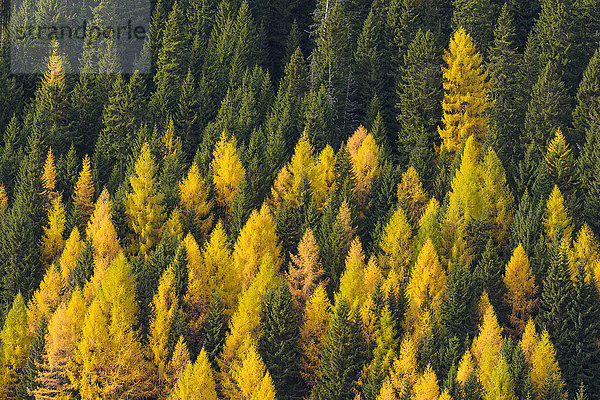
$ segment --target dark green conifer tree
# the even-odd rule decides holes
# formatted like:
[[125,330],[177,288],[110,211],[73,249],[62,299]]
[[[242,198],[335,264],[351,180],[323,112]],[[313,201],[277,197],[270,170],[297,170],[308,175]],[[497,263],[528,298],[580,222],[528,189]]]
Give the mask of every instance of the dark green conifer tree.
[[173,118],[175,126],[182,140],[182,148],[186,159],[191,160],[195,153],[199,143],[199,137],[198,114],[199,114],[197,93],[195,80],[191,70],[188,68],[187,75],[181,86],[181,90],[176,113]]
[[223,312],[224,312],[224,307],[221,295],[218,291],[214,293],[209,306],[207,319],[204,328],[204,338],[205,336],[204,346],[212,366],[215,371],[218,370],[217,358],[220,354],[224,344],[227,330],[227,326]]
[[592,123],[593,113],[592,111],[595,106],[600,103],[600,46],[595,52],[584,71],[578,90],[576,98],[576,106],[573,112],[572,120],[573,124],[573,132],[569,135],[575,151],[579,151],[579,148],[584,145],[586,137],[586,132],[590,127]]
[[335,146],[335,135],[333,127],[333,111],[329,102],[327,91],[323,84],[317,89],[313,89],[306,95],[303,102],[304,124],[304,130],[314,148],[318,153],[328,144]]
[[298,362],[299,358],[298,343],[300,335],[297,315],[287,281],[281,280],[278,286],[271,289],[263,302],[261,321],[262,334],[259,340],[259,351],[264,362],[271,375],[278,399],[293,400],[301,400],[305,391],[303,387]]
[[3,147],[0,156],[0,178],[5,187],[8,196],[12,197],[15,181],[23,155],[21,144],[21,134],[20,124],[16,115],[14,115],[9,122],[3,137]]
[[94,249],[93,244],[91,240],[86,240],[83,249],[76,262],[75,268],[73,270],[72,275],[73,277],[71,283],[71,287],[82,289],[92,276],[94,263],[93,257]]
[[474,300],[476,304],[479,302],[479,296],[486,290],[489,300],[493,307],[500,324],[507,321],[507,316],[509,311],[507,306],[504,302],[504,297],[506,292],[506,288],[503,281],[504,265],[502,258],[498,256],[498,251],[492,239],[490,239],[487,244],[479,262],[477,264],[474,271],[474,277],[477,287],[476,293],[477,297]]
[[489,21],[497,21],[499,9],[489,0],[453,0],[452,2],[454,9],[452,19],[452,25],[455,30],[461,27],[471,36],[477,48],[484,54],[487,54],[488,47],[493,43],[494,37],[493,25]]
[[[474,337],[477,330],[477,304],[479,300],[477,296],[476,283],[476,277],[474,277],[468,265],[457,263],[450,266],[448,279],[445,287],[446,298],[442,307],[442,330],[445,336],[450,337],[456,336],[463,343],[466,337]],[[482,268],[491,267],[492,262],[487,261],[484,265],[479,264]]]

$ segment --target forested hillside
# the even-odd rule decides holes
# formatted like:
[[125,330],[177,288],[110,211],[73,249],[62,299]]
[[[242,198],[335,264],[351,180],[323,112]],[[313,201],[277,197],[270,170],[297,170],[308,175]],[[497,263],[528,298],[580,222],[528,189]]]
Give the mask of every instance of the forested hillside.
[[[96,57],[102,73],[69,73],[59,42],[50,45],[44,74],[12,74],[7,1],[1,1],[0,88],[0,367],[0,399],[471,400],[600,400],[600,2],[593,0],[153,0],[148,47],[152,73],[121,73],[115,51],[82,55],[84,61]],[[63,11],[60,0],[25,0],[11,18],[40,20]],[[92,9],[96,18],[113,11],[111,0],[72,2]]]

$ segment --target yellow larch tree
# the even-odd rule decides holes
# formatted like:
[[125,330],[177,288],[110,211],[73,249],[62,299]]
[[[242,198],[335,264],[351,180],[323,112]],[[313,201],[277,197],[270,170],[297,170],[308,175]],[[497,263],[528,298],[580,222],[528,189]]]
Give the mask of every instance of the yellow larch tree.
[[525,329],[520,342],[521,347],[526,360],[530,366],[532,363],[532,358],[539,339],[536,329],[535,324],[531,318],[525,327]]
[[403,173],[401,182],[398,184],[397,191],[398,201],[400,205],[405,211],[412,228],[416,230],[419,222],[429,201],[427,194],[424,189],[417,172],[413,166],[411,166]]
[[124,255],[120,254],[111,264],[102,281],[100,289],[91,304],[84,319],[82,335],[77,347],[76,356],[81,366],[80,389],[82,399],[143,397],[150,392],[150,364],[146,359],[136,329],[138,308],[135,297],[135,288],[136,284]]
[[80,237],[79,228],[74,227],[65,243],[64,248],[59,260],[59,264],[61,272],[65,285],[69,285],[71,281],[73,271],[84,247],[84,244]]
[[483,64],[483,58],[476,48],[470,36],[463,28],[459,28],[454,34],[450,41],[449,48],[444,54],[443,58],[446,64],[442,69],[444,94],[442,105],[443,113],[442,122],[438,129],[442,142],[442,148],[452,153],[456,152],[467,137],[472,136],[476,137],[478,143],[483,143],[487,135],[488,129],[487,125],[488,121],[487,112],[491,105],[488,94],[489,90],[488,73]]
[[180,336],[174,347],[173,352],[166,369],[166,379],[165,388],[167,393],[173,393],[176,384],[186,368],[190,363],[190,355],[183,336]]
[[506,267],[505,274],[503,278],[507,291],[505,298],[512,310],[509,319],[516,334],[519,338],[523,333],[526,325],[537,308],[539,299],[536,297],[538,289],[535,283],[535,278],[532,272],[527,255],[521,244],[518,245]]
[[600,262],[600,247],[596,238],[592,231],[586,223],[581,227],[573,244],[573,248],[572,259],[569,266],[570,266],[571,277],[574,281],[578,272],[577,270],[579,265],[584,266],[586,273],[586,279],[589,281],[595,275],[595,268]]
[[165,131],[161,139],[163,154],[165,158],[173,154],[181,148],[181,138],[175,135],[175,129],[173,119],[169,118]]
[[468,348],[463,355],[459,363],[456,376],[456,380],[460,385],[464,387],[467,382],[472,375],[475,374],[475,364],[470,350]]
[[203,259],[201,251],[196,241],[192,235],[188,233],[184,240],[184,244],[187,256],[187,269],[188,273],[187,290],[184,300],[187,320],[189,325],[187,327],[189,339],[195,342],[199,337],[208,313],[208,307],[212,294],[209,284],[210,278]]
[[400,393],[410,391],[416,382],[418,377],[417,366],[417,359],[418,349],[414,341],[410,337],[405,337],[402,341],[398,353],[398,355],[393,362],[390,372],[390,383],[395,390]]
[[237,301],[237,297],[241,289],[233,265],[233,260],[230,247],[225,230],[221,221],[219,221],[213,230],[208,241],[205,244],[202,250],[202,257],[205,269],[208,276],[210,289],[213,293],[218,290],[222,297],[225,307],[225,312],[229,317],[233,312]]
[[386,226],[379,244],[380,251],[378,257],[379,264],[383,271],[387,272],[393,269],[403,280],[408,277],[409,268],[412,262],[412,249],[413,245],[412,236],[412,230],[402,207],[398,207],[394,212],[390,220]]
[[370,191],[373,181],[380,174],[379,155],[380,151],[372,134],[367,132],[366,128],[360,125],[353,135],[348,139],[347,148],[349,154],[352,162],[352,167],[356,180],[355,190],[359,201],[365,205],[367,195]]
[[568,197],[572,194],[577,185],[576,176],[576,164],[573,159],[573,155],[571,149],[564,136],[561,129],[558,128],[553,139],[548,144],[547,150],[544,159],[547,167],[547,171],[551,182],[556,184],[564,195]]
[[438,214],[439,210],[439,203],[436,198],[432,198],[427,204],[418,224],[418,231],[416,237],[414,238],[413,251],[413,256],[415,260],[426,241],[430,239],[436,248],[441,248],[441,240],[440,223]]
[[160,237],[161,231],[165,218],[164,214],[165,208],[163,204],[163,194],[159,192],[156,177],[157,168],[150,150],[150,145],[146,142],[142,146],[141,152],[135,164],[135,172],[130,178],[132,192],[128,194],[125,200],[125,206],[129,221],[129,225],[137,236],[132,240],[129,252],[132,254],[140,253],[148,260],[150,251],[158,241]]
[[183,371],[176,383],[173,391],[169,397],[169,400],[218,400],[216,389],[216,384],[207,354],[203,348],[194,363],[189,362]]
[[78,177],[73,194],[73,207],[75,215],[76,224],[82,232],[85,231],[86,225],[94,209],[93,199],[95,190],[92,178],[90,162],[89,156],[87,154],[82,161],[82,169]]
[[491,374],[489,382],[484,392],[483,400],[517,400],[515,393],[515,385],[509,369],[509,365],[502,355],[500,356],[498,361]]
[[229,212],[233,204],[234,199],[240,184],[245,177],[245,170],[241,162],[238,154],[236,141],[233,135],[229,140],[226,136],[224,131],[214,150],[213,157],[210,166],[213,176],[213,182],[215,186],[216,196],[217,202]]
[[435,313],[439,308],[443,300],[444,292],[444,288],[447,280],[446,273],[442,267],[435,249],[431,241],[432,240],[428,240],[423,247],[413,268],[407,287],[407,293],[409,300],[409,321],[416,321],[421,311],[426,310],[431,310]]
[[316,205],[319,209],[323,210],[328,200],[329,195],[335,184],[335,175],[334,168],[336,159],[333,148],[327,144],[315,161],[312,178],[310,182],[310,187],[312,191],[314,200]]
[[298,246],[298,255],[290,254],[290,264],[286,276],[295,305],[298,311],[302,313],[307,302],[311,297],[322,278],[325,273],[320,261],[319,248],[312,230],[309,227],[305,232]]
[[52,148],[49,148],[46,159],[44,165],[42,175],[42,187],[43,189],[42,194],[46,197],[47,201],[46,203],[48,207],[52,205],[55,198],[59,196],[55,189],[56,189],[56,173],[55,160],[54,156],[52,152]]
[[365,257],[360,240],[357,236],[352,242],[345,262],[345,269],[340,279],[340,283],[338,293],[336,293],[335,300],[336,305],[340,303],[340,298],[345,298],[351,309],[354,310],[362,305],[366,297],[364,281]]
[[485,389],[488,384],[494,368],[498,361],[502,345],[502,331],[498,323],[493,307],[489,306],[485,312],[482,324],[480,326],[478,336],[473,340],[471,352],[476,361],[478,366],[477,371],[479,379]]
[[254,345],[250,345],[242,359],[234,365],[232,373],[233,381],[235,385],[230,396],[231,400],[275,400],[275,389],[271,377],[264,364]]
[[249,287],[261,263],[266,259],[271,259],[278,271],[281,263],[280,253],[281,252],[276,233],[274,220],[267,206],[263,205],[260,211],[254,210],[245,224],[240,233],[235,244],[233,254],[234,266],[241,286],[244,290]]
[[112,205],[108,192],[105,188],[97,199],[94,212],[88,224],[87,231],[87,238],[92,241],[94,252],[94,272],[92,278],[88,283],[84,289],[84,296],[90,302],[95,295],[96,291],[110,264],[122,251],[117,235],[116,231],[111,219]]
[[573,227],[571,218],[568,214],[563,197],[557,185],[555,185],[546,203],[546,208],[543,219],[543,224],[546,243],[550,246],[553,242],[558,228],[562,231],[562,237],[568,241],[570,241],[573,233]]
[[272,260],[266,259],[261,265],[258,273],[249,288],[241,294],[238,306],[229,323],[229,332],[226,337],[222,353],[218,361],[221,372],[221,379],[224,386],[232,385],[232,368],[237,362],[243,358],[249,345],[255,344],[258,339],[260,330],[260,319],[263,301],[269,289],[273,286],[276,281],[276,269]]
[[8,196],[5,189],[4,185],[0,183],[0,214],[1,214],[7,209],[8,205]]
[[319,284],[310,298],[307,303],[304,311],[303,320],[300,330],[300,341],[299,345],[300,353],[300,364],[301,374],[304,380],[309,387],[314,386],[317,376],[320,356],[325,344],[327,336],[329,322],[331,317],[331,305],[323,284]]
[[48,321],[56,309],[62,301],[65,287],[63,279],[59,269],[53,265],[48,268],[44,277],[38,288],[28,303],[28,323],[30,335],[34,335],[43,318]]
[[439,394],[439,387],[436,375],[429,364],[428,365],[422,375],[420,375],[415,384],[413,388],[413,393],[412,400],[438,400]]
[[172,266],[169,266],[164,272],[159,281],[157,291],[153,299],[151,310],[151,316],[148,339],[148,344],[150,351],[152,360],[156,369],[156,376],[155,389],[158,396],[162,398],[166,397],[167,371],[167,367],[169,356],[169,340],[171,333],[173,322],[177,312],[178,306],[178,300],[176,294],[176,289],[175,274]]
[[42,262],[47,266],[53,263],[61,252],[65,242],[63,236],[66,223],[66,219],[65,210],[60,197],[56,197],[52,202],[52,206],[48,214],[48,225],[44,229],[44,235],[42,238],[41,250],[40,255]]
[[461,203],[465,219],[473,218],[480,220],[487,211],[483,192],[483,183],[482,174],[480,170],[480,150],[474,136],[469,136],[466,141],[461,160],[460,168],[456,172],[451,184],[452,189],[450,202],[456,201]]
[[212,201],[210,198],[210,189],[208,185],[201,176],[197,165],[193,163],[188,172],[186,177],[183,178],[179,185],[179,191],[181,207],[182,208],[186,226],[194,228],[193,232],[202,235],[202,238],[207,235],[212,224],[212,215],[211,217]]
[[[555,385],[563,393],[564,384],[556,357],[554,347],[550,340],[548,332],[545,329],[540,336],[531,358],[532,359],[531,378],[535,394],[538,398],[542,398],[545,386],[550,386]],[[566,394],[563,398],[566,400]]]
[[[66,366],[66,374],[69,379],[71,387],[75,389],[79,387],[81,372],[81,365],[76,355],[77,345],[81,338],[86,312],[87,314],[88,305],[84,297],[82,292],[79,288],[75,288],[71,293],[71,297],[66,307],[65,321],[56,321],[54,325],[48,324],[48,335],[46,339],[46,348],[49,358],[50,365],[52,362],[53,353],[57,358],[56,363],[64,363]],[[51,339],[53,329],[55,336]]]
[[31,336],[28,332],[27,313],[25,302],[20,291],[15,298],[4,322],[3,328],[0,332],[0,398],[7,399],[18,399],[15,391],[21,373],[27,357]]

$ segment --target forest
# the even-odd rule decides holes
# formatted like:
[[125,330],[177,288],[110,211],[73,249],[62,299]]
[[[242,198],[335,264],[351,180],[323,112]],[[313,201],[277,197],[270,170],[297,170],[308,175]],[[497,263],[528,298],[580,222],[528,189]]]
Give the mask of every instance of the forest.
[[[42,73],[12,73],[11,61],[26,54],[11,46],[9,22],[45,21],[70,12],[62,0],[22,0],[18,7],[0,0],[0,399],[473,400],[600,400],[600,1],[589,0],[152,0],[146,52],[149,69],[124,72],[111,39],[103,51],[84,48],[86,67],[74,73],[58,40],[47,45]],[[66,4],[90,8],[96,22],[124,12],[115,0],[76,0]]]

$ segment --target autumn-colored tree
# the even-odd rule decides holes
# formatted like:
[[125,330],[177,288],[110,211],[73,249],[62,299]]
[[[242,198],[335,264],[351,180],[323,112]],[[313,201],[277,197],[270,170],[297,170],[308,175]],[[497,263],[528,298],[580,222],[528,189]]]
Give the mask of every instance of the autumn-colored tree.
[[394,360],[390,373],[390,382],[395,391],[399,393],[409,393],[412,389],[418,378],[417,365],[417,353],[418,349],[413,340],[409,337],[405,337],[400,345],[398,355]]
[[503,279],[507,289],[506,298],[507,303],[511,306],[512,312],[509,318],[512,325],[517,336],[522,335],[528,322],[537,308],[538,303],[537,294],[537,287],[535,283],[535,278],[532,273],[528,257],[521,244],[514,251],[509,263],[508,263],[505,274]]
[[520,343],[524,355],[527,362],[531,365],[532,363],[532,357],[536,347],[539,337],[536,331],[535,324],[531,318],[525,327]]
[[411,321],[416,321],[417,316],[421,310],[438,310],[444,297],[444,288],[447,279],[446,274],[442,267],[435,249],[431,241],[432,240],[428,240],[423,247],[413,268],[407,288],[407,293],[410,300],[410,315]]
[[573,231],[572,220],[568,213],[563,196],[557,185],[555,185],[546,203],[546,208],[543,219],[543,223],[546,243],[550,246],[555,239],[555,234],[559,228],[562,233],[562,238],[569,240],[571,239]]
[[217,400],[216,384],[206,351],[203,348],[194,363],[189,362],[179,377],[171,394],[168,400]]
[[276,269],[279,269],[281,262],[280,255],[281,251],[275,231],[275,226],[272,215],[264,204],[260,211],[253,211],[238,237],[233,251],[234,267],[238,275],[239,281],[244,290],[249,287],[259,267],[263,261],[269,258],[275,265]]
[[210,289],[213,293],[217,291],[221,294],[225,307],[224,311],[229,317],[233,312],[237,300],[237,296],[241,290],[233,265],[233,260],[230,247],[225,230],[221,221],[219,221],[213,230],[208,240],[202,250],[202,257],[209,284]]
[[515,393],[515,387],[509,367],[509,363],[500,355],[498,362],[494,368],[487,386],[484,393],[484,400],[517,400]]
[[16,391],[19,378],[26,358],[31,337],[28,332],[27,316],[27,312],[24,299],[19,292],[14,300],[11,308],[4,322],[4,326],[0,334],[0,397],[7,399],[18,399]]
[[546,391],[551,390],[558,390],[558,392],[563,394],[562,398],[567,399],[566,395],[563,391],[564,385],[561,375],[554,348],[550,340],[548,332],[545,329],[540,336],[540,338],[535,347],[532,357],[532,362],[531,377],[535,393],[539,399],[543,399]]
[[212,218],[210,214],[212,207],[212,202],[209,197],[210,192],[209,187],[203,179],[200,174],[197,164],[193,163],[188,172],[187,176],[180,182],[179,187],[180,202],[185,218],[185,224],[188,229],[193,228],[192,232],[201,238],[208,234],[209,229],[212,224]]
[[330,193],[334,186],[335,180],[335,174],[334,170],[335,160],[335,153],[331,146],[327,145],[321,152],[315,161],[313,172],[313,176],[310,182],[310,186],[313,194],[313,198],[318,208],[323,209],[327,203]]
[[502,346],[502,332],[493,309],[491,306],[488,306],[484,315],[482,324],[480,325],[479,334],[473,341],[471,352],[478,365],[477,373],[480,381],[485,389],[487,386],[494,369],[497,364]]
[[213,154],[213,159],[210,165],[213,175],[213,180],[215,187],[217,202],[229,212],[233,204],[233,201],[241,183],[245,176],[245,170],[239,158],[236,141],[233,135],[229,140],[226,136],[224,131],[220,139],[215,148]]
[[73,207],[75,221],[81,232],[85,231],[88,220],[94,211],[93,198],[95,189],[94,188],[92,177],[89,157],[86,155],[83,160],[82,165],[82,169],[76,183],[73,194]]
[[[184,336],[180,336],[173,349],[172,355],[166,369],[166,377],[165,388],[167,393],[173,393],[175,389],[174,389],[177,382],[182,375],[185,369],[190,363],[190,355],[183,337]],[[198,361],[200,354],[197,359]]]
[[59,270],[56,266],[52,265],[48,269],[39,287],[28,304],[28,319],[29,333],[33,336],[43,319],[48,321],[62,300],[64,289],[64,282],[61,274]]
[[165,158],[169,156],[174,154],[178,149],[181,149],[181,138],[175,135],[175,129],[173,119],[169,117],[165,131],[161,139],[163,154]]
[[336,305],[340,298],[345,298],[353,310],[361,306],[365,299],[367,294],[364,285],[364,270],[366,266],[365,261],[365,257],[360,240],[357,236],[352,242],[346,259],[344,272],[340,279],[339,291],[335,294]]
[[56,172],[55,159],[51,147],[48,151],[46,159],[44,165],[42,175],[42,184],[43,190],[42,194],[47,198],[47,206],[51,206],[53,204],[53,200],[59,195],[56,191]]
[[163,195],[158,191],[155,177],[157,169],[153,158],[148,143],[144,143],[142,147],[141,152],[135,164],[135,173],[130,177],[130,181],[133,191],[127,195],[125,202],[126,212],[129,218],[129,225],[137,236],[131,243],[130,253],[133,254],[140,252],[148,261],[150,251],[158,241],[160,236],[162,226],[165,218],[164,214]]
[[577,269],[579,265],[583,265],[586,272],[586,279],[589,280],[596,276],[597,277],[595,269],[597,265],[600,266],[600,246],[590,227],[585,223],[580,229],[573,244],[573,248],[572,259],[569,265],[572,279],[575,280],[577,273]]
[[360,203],[365,205],[366,197],[370,191],[373,181],[380,174],[379,155],[380,150],[372,134],[367,132],[367,130],[361,125],[348,140],[347,145],[347,149],[351,159],[353,172],[356,178],[355,190]]
[[326,341],[331,307],[328,297],[323,284],[319,284],[310,298],[307,303],[304,312],[303,322],[300,331],[300,344],[299,344],[301,356],[300,361],[301,373],[304,380],[309,387],[314,386],[317,377],[319,360]]
[[556,132],[554,138],[548,144],[547,150],[544,157],[550,182],[558,186],[559,189],[565,198],[567,204],[572,210],[577,207],[578,199],[576,198],[577,194],[576,190],[578,185],[576,167],[570,147],[565,138],[560,128]]
[[0,184],[0,214],[4,212],[6,209],[8,205],[8,196],[6,192],[6,190],[3,184]]
[[431,240],[435,248],[441,248],[441,239],[440,222],[438,214],[439,210],[439,202],[433,197],[427,204],[419,221],[417,234],[414,239],[413,257],[416,259],[422,248],[428,239]]
[[319,256],[319,248],[312,230],[308,228],[298,246],[298,255],[290,255],[291,261],[286,278],[290,286],[290,291],[293,297],[295,305],[301,316],[303,312],[306,304],[312,296],[318,285],[323,278],[324,272]]
[[208,314],[208,305],[210,301],[212,293],[209,286],[209,282],[210,276],[203,261],[201,251],[196,241],[192,235],[188,233],[184,240],[184,245],[187,257],[187,290],[184,301],[188,323],[187,330],[189,343],[192,349],[198,351],[201,340],[200,335],[206,318]]
[[379,245],[380,251],[378,258],[379,265],[385,271],[393,270],[403,279],[408,278],[408,270],[412,260],[412,230],[402,207],[398,207],[393,214],[384,231]]
[[250,345],[250,347],[246,350],[245,355],[242,360],[235,365],[232,372],[233,380],[235,384],[235,388],[230,398],[238,400],[275,400],[275,389],[271,377],[264,364],[254,345]]
[[90,399],[112,397],[125,397],[143,396],[149,392],[149,366],[144,356],[144,351],[135,329],[138,309],[135,297],[135,288],[136,284],[124,255],[122,254],[113,260],[101,283],[101,287],[86,313],[83,325],[82,337],[77,346],[76,355],[81,371],[79,386],[82,399]]
[[178,300],[176,296],[175,285],[175,275],[172,265],[165,271],[160,279],[157,290],[152,303],[152,317],[150,323],[148,344],[151,352],[151,358],[156,368],[156,392],[159,397],[163,398],[166,394],[165,388],[167,381],[167,368],[172,327],[174,319],[178,310]]
[[419,376],[413,388],[413,393],[412,400],[437,400],[439,396],[439,387],[436,375],[429,364],[423,373],[423,374]]
[[56,197],[52,202],[52,207],[49,211],[48,218],[48,226],[44,228],[44,235],[42,239],[41,250],[41,261],[47,266],[54,262],[63,249],[64,243],[63,235],[65,228],[66,221],[65,210],[60,197]]
[[424,189],[423,185],[415,168],[411,165],[402,175],[402,179],[397,188],[398,202],[405,211],[407,215],[407,218],[413,229],[417,229],[420,220],[424,212],[429,201],[427,194]]
[[89,221],[86,233],[88,238],[93,245],[93,258],[94,270],[93,277],[84,290],[84,295],[87,300],[91,301],[111,262],[122,252],[115,228],[112,222],[112,202],[106,189],[104,189],[96,201],[96,206],[93,214]]
[[486,79],[488,74],[484,67],[481,54],[477,52],[472,40],[463,28],[459,28],[454,34],[450,42],[449,51],[445,51],[444,60],[447,66],[443,67],[443,75],[444,97],[442,104],[443,112],[442,123],[438,129],[442,142],[442,149],[446,149],[450,152],[455,152],[460,149],[461,144],[467,137],[474,135],[479,143],[483,142],[487,135],[487,111],[491,105],[488,98],[489,84]]
[[60,269],[65,285],[69,285],[71,281],[73,271],[76,265],[84,246],[84,244],[80,237],[79,228],[74,227],[65,243],[64,248],[60,257],[59,262]]

